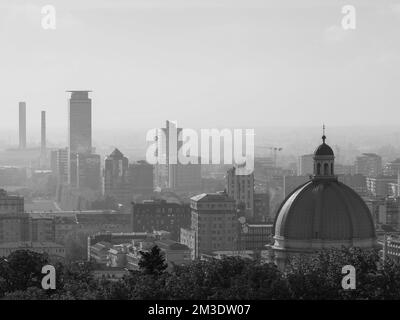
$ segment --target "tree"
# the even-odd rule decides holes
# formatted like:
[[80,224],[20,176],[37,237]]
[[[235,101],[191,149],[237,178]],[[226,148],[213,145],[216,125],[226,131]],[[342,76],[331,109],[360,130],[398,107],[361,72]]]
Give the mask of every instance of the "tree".
[[47,300],[49,297],[45,290],[35,287],[30,287],[25,290],[19,290],[7,293],[4,297],[3,299],[6,300]]
[[94,267],[93,263],[80,261],[81,262],[73,262],[63,266],[60,270],[57,277],[61,283],[58,286],[59,289],[52,295],[52,299],[67,300],[89,300],[100,299],[101,297],[102,288],[99,281],[94,278],[93,273]]
[[0,258],[0,272],[2,280],[0,282],[2,288],[0,291],[7,292],[19,290],[25,290],[29,287],[34,287],[41,288],[41,282],[43,275],[41,272],[43,266],[49,263],[47,254],[42,254],[26,250],[17,250],[9,255],[7,258]]
[[189,265],[177,267],[171,277],[166,282],[166,290],[172,299],[183,299],[198,300],[221,299],[243,300],[250,299],[288,299],[290,295],[286,280],[283,275],[273,263],[263,264],[259,261],[254,261],[237,257],[226,257],[222,259],[213,259],[209,261],[196,260]]
[[[376,280],[381,271],[379,268],[379,257],[376,251],[372,250],[365,250],[358,248],[347,248],[343,247],[339,249],[327,249],[319,252],[312,256],[306,257],[296,257],[291,260],[287,272],[287,277],[293,298],[298,299],[314,299],[318,300],[323,299],[367,299],[376,298],[376,294],[379,284]],[[356,290],[344,290],[341,283],[343,278],[342,269],[345,265],[351,265],[355,267],[356,271]]]
[[[55,264],[57,277],[56,290],[42,290],[41,285],[41,267],[47,263],[47,256],[24,250],[15,252],[7,258],[0,259],[0,298],[16,300],[50,299],[69,300],[133,299],[137,300],[150,299],[156,300],[163,299],[205,300],[216,299],[248,300],[297,299],[400,299],[400,266],[392,261],[381,262],[376,251],[356,248],[326,249],[308,257],[296,257],[291,260],[287,270],[283,273],[272,263],[263,263],[258,260],[243,259],[238,257],[228,257],[206,261],[196,260],[186,266],[176,266],[169,272],[164,272],[167,267],[161,250],[155,245],[149,252],[141,252],[142,257],[139,263],[141,271],[133,271],[121,280],[113,281],[95,278],[93,274],[93,264],[89,262],[59,263]],[[343,277],[342,268],[346,265],[353,265],[356,270],[356,290],[344,290],[341,285]]]
[[165,259],[159,247],[157,246],[153,246],[150,251],[151,252],[145,252],[141,251],[140,254],[141,254],[141,258],[139,262],[139,266],[142,271],[146,274],[153,275],[158,275],[162,273],[168,266],[165,262]]

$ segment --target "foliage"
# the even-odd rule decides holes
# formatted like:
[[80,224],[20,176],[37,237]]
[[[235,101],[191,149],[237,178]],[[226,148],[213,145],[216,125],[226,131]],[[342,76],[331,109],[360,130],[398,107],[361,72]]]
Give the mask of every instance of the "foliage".
[[[344,248],[324,250],[308,258],[300,257],[293,258],[283,273],[274,264],[235,257],[227,257],[220,260],[214,259],[207,261],[197,260],[185,266],[175,266],[171,272],[166,272],[164,258],[156,246],[150,252],[144,253],[141,262],[141,270],[131,272],[121,280],[96,279],[93,274],[94,265],[88,262],[75,262],[64,264],[56,264],[57,283],[56,290],[43,291],[40,284],[42,277],[41,266],[48,263],[48,256],[26,251],[16,251],[6,259],[0,259],[0,298],[16,300],[42,300],[46,299],[69,300],[86,300],[173,299],[197,300],[220,299],[244,300],[291,299],[400,299],[400,266],[390,260],[383,264],[375,251],[367,251],[356,248],[348,249]],[[344,290],[341,285],[343,277],[342,270],[343,265],[353,265],[356,269],[356,290]]]
[[49,260],[47,255],[25,250],[19,250],[12,253],[6,258],[1,258],[0,263],[1,287],[0,292],[4,293],[12,291],[25,290],[30,287],[35,287],[40,288],[41,286],[42,275],[41,271],[43,266],[47,264]]
[[288,298],[289,292],[283,276],[279,271],[274,264],[265,264],[247,259],[243,259],[236,257],[229,257],[221,260],[201,261],[196,261],[185,267],[179,267],[171,277],[167,283],[167,291],[170,295],[172,299],[270,299]]
[[[340,249],[332,249],[321,251],[310,257],[295,257],[291,262],[288,268],[287,278],[292,292],[292,295],[298,299],[363,299],[374,298],[372,289],[377,275],[383,271],[379,269],[379,257],[376,251],[370,250],[363,250],[359,248],[347,248],[343,247]],[[342,267],[346,265],[351,265],[355,267],[356,273],[356,290],[343,290],[342,285],[343,273],[342,275]]]
[[162,273],[168,266],[165,262],[165,259],[159,247],[157,246],[153,246],[149,252],[141,251],[140,254],[141,254],[141,258],[138,264],[139,264],[140,269],[146,274],[153,275],[158,275]]

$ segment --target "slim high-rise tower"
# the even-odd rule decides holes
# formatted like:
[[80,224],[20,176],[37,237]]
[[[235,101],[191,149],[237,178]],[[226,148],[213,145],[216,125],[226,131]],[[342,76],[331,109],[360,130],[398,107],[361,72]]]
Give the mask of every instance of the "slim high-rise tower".
[[[92,152],[92,105],[91,100],[89,97],[89,91],[66,91],[72,93],[68,101],[68,180],[68,184],[78,187],[81,185],[80,182],[79,175],[81,171],[80,164],[83,164],[88,157]],[[78,160],[82,158],[82,162]],[[99,176],[100,174],[100,168],[99,170]]]
[[46,152],[46,111],[41,111],[41,152],[42,156],[45,156]]
[[26,103],[24,102],[19,102],[19,148],[21,149],[25,149],[26,147]]
[[68,105],[69,122],[68,125],[69,133],[68,131],[69,151],[72,153],[92,153],[92,102],[88,95],[89,91],[66,91],[71,93]]
[[43,168],[45,168],[47,164],[47,158],[46,139],[46,113],[45,111],[41,111],[41,147],[40,162],[40,166]]

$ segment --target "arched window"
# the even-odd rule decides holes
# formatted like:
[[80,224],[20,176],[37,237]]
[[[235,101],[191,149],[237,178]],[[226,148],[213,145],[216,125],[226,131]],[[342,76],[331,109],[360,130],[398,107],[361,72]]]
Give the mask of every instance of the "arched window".
[[335,174],[334,173],[334,167],[332,162],[331,164],[331,175]]
[[329,166],[326,162],[324,165],[324,175],[329,175]]
[[319,163],[317,163],[317,175],[320,175],[321,173],[321,164]]

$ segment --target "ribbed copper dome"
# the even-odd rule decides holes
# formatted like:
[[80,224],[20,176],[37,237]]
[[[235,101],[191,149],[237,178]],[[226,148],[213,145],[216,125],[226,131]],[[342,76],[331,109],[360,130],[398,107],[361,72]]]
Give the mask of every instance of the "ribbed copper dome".
[[371,213],[362,198],[353,190],[349,187],[335,179],[329,180],[311,180],[298,188],[289,195],[282,204],[278,212],[274,225],[275,235],[275,239],[281,240],[280,244],[275,243],[275,246],[291,246],[298,240],[302,242],[302,246],[306,245],[307,240],[314,248],[324,247],[323,242],[340,244],[342,241],[344,245],[356,245],[362,243],[366,240],[365,244],[374,242],[376,238],[374,225]]

